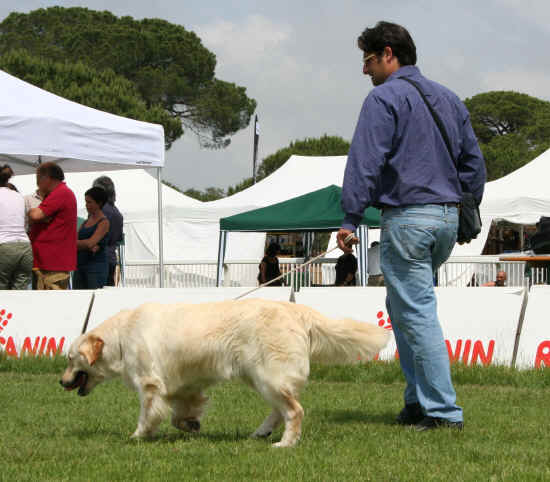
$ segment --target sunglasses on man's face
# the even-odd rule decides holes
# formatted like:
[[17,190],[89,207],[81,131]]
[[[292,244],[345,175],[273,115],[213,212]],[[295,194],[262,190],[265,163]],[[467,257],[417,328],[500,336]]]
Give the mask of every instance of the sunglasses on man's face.
[[373,54],[365,54],[363,57],[363,63],[366,65],[372,59],[376,57],[376,54],[372,53]]

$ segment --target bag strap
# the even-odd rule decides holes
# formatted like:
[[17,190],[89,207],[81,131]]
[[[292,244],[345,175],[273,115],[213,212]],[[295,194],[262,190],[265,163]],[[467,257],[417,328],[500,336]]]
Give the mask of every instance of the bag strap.
[[440,118],[431,105],[428,101],[425,95],[417,83],[409,78],[405,77],[397,77],[407,82],[416,88],[431,114],[439,130],[447,148],[449,154],[457,170],[457,176],[458,174],[458,167],[457,162],[454,157],[451,148],[449,138],[446,131],[443,123]]

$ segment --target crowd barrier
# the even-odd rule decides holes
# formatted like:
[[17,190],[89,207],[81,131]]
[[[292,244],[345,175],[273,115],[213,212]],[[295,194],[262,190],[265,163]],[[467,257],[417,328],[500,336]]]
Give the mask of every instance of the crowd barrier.
[[[550,366],[550,329],[546,319],[550,287],[536,286],[528,293],[522,288],[436,288],[438,311],[451,361],[458,361],[468,364],[497,364],[525,368]],[[0,349],[10,356],[33,355],[49,355],[59,352],[65,353],[72,342],[85,328],[87,332],[122,309],[136,307],[145,302],[173,303],[178,302],[194,303],[232,299],[246,292],[249,288],[226,287],[222,288],[192,288],[170,289],[144,288],[113,288],[94,291],[0,292]],[[303,288],[295,294],[287,287],[266,287],[253,292],[248,297],[295,301],[312,307],[329,316],[337,318],[348,317],[378,325],[391,332],[391,321],[385,308],[385,288],[339,288]],[[389,360],[398,356],[393,336],[390,343],[379,355],[380,359]]]
[[[511,365],[514,348],[515,335],[524,294],[524,289],[456,288],[436,288],[439,316],[451,360],[471,364],[477,363]],[[391,331],[391,320],[386,309],[385,302],[386,288],[303,288],[296,296],[296,302],[310,306],[331,317],[348,317],[377,324]],[[387,360],[398,357],[395,340],[392,335],[390,343],[379,355],[380,359]]]
[[517,367],[550,367],[550,317],[549,312],[550,290],[550,286],[533,286],[529,292],[523,324],[520,328],[519,345],[517,361]]
[[[232,299],[253,288],[235,288],[231,287],[213,288],[184,288],[180,289],[138,288],[134,289],[122,288],[114,288],[95,291],[95,297],[87,328],[88,331],[123,309],[131,309],[147,302],[170,303],[196,303],[227,300]],[[244,297],[247,298],[260,298],[284,301],[289,301],[291,292],[290,288],[284,287],[263,287]]]
[[74,291],[0,291],[0,349],[4,350],[6,354],[11,356],[32,355],[51,355],[61,352],[65,353],[73,340],[81,333],[83,322],[87,314],[94,293],[90,291]]

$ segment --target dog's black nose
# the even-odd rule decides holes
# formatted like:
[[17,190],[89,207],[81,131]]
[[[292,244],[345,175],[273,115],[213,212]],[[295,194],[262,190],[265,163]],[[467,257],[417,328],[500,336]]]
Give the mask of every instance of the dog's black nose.
[[62,387],[63,385],[63,381],[61,380],[59,380],[59,383]]

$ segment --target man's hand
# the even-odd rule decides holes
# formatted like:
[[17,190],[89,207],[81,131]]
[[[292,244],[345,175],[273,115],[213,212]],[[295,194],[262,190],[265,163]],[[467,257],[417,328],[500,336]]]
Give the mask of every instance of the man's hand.
[[348,236],[353,234],[353,231],[348,229],[342,228],[337,232],[337,243],[339,248],[345,253],[351,253],[353,250],[352,245],[360,243],[357,237],[353,236],[353,238],[346,243],[344,241]]

